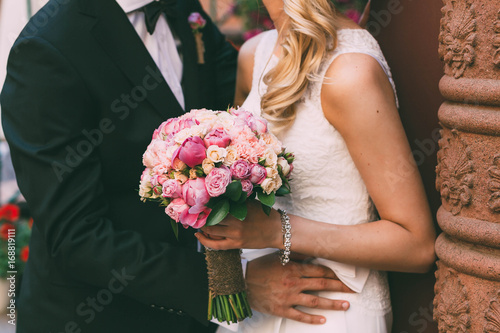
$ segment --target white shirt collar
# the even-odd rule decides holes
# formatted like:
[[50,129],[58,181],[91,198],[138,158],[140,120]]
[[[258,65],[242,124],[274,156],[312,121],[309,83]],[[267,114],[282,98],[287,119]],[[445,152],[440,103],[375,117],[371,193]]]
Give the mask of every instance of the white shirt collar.
[[136,10],[156,0],[115,0],[118,4],[124,11],[127,14]]

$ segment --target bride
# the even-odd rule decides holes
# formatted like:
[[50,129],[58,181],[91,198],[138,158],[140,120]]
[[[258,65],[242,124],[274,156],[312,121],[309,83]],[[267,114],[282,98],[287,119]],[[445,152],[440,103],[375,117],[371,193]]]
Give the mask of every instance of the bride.
[[[240,52],[235,103],[268,119],[275,134],[296,157],[291,182],[292,193],[278,199],[270,216],[265,215],[256,202],[250,204],[248,218],[243,222],[229,217],[217,226],[206,227],[197,236],[201,243],[213,249],[246,248],[243,255],[248,259],[247,280],[251,305],[258,313],[238,325],[239,332],[277,333],[304,332],[335,332],[348,333],[390,332],[392,318],[388,285],[385,271],[426,272],[434,261],[434,243],[435,233],[423,186],[398,114],[398,103],[390,71],[377,43],[368,32],[336,12],[329,0],[264,0],[265,5],[277,29],[261,34],[245,43]],[[269,282],[252,273],[257,265],[276,263],[279,257],[284,265],[288,260],[287,254],[276,255],[276,249],[286,249],[314,259],[314,263],[329,267],[350,290],[346,292],[319,291],[307,293],[318,296],[316,303],[290,302],[279,315],[256,298],[252,290]],[[325,310],[321,305],[322,299],[346,300],[348,311]],[[283,227],[291,226],[291,236],[282,234]]]

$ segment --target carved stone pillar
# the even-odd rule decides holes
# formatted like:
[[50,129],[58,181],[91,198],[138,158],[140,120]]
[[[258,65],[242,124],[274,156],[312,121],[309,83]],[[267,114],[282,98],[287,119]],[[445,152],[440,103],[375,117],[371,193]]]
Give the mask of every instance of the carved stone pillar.
[[442,204],[437,215],[438,222],[443,231],[436,243],[436,251],[439,258],[434,303],[434,319],[438,322],[439,332],[500,332],[500,0],[443,0],[439,52],[444,64],[444,75],[440,82],[440,92],[446,100],[441,106],[438,114],[442,127],[438,158],[436,186],[442,197]]

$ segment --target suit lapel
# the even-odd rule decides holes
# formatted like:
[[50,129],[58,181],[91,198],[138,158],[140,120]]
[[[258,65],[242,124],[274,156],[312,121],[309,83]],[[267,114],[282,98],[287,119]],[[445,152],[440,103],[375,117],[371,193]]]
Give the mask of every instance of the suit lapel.
[[[146,48],[125,14],[119,6],[114,0],[86,0],[86,9],[89,9],[88,2],[100,3],[94,7],[97,21],[92,30],[94,37],[114,62],[128,78],[134,87],[142,87],[147,93],[147,99],[163,118],[168,118],[178,116],[184,112]],[[161,81],[155,88],[151,89],[152,76],[157,79],[156,82]],[[122,92],[125,94],[131,92]]]

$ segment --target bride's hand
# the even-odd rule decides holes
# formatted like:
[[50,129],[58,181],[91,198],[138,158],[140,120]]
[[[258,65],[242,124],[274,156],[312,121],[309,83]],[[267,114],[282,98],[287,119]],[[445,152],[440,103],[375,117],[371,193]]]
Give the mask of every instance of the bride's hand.
[[251,248],[255,249],[272,247],[277,248],[283,248],[280,215],[276,210],[272,210],[268,217],[262,210],[260,202],[253,200],[248,203],[248,214],[244,221],[237,220],[230,215],[216,226],[203,227],[200,232],[195,235],[202,244],[207,247],[212,249],[219,250],[246,248]]

